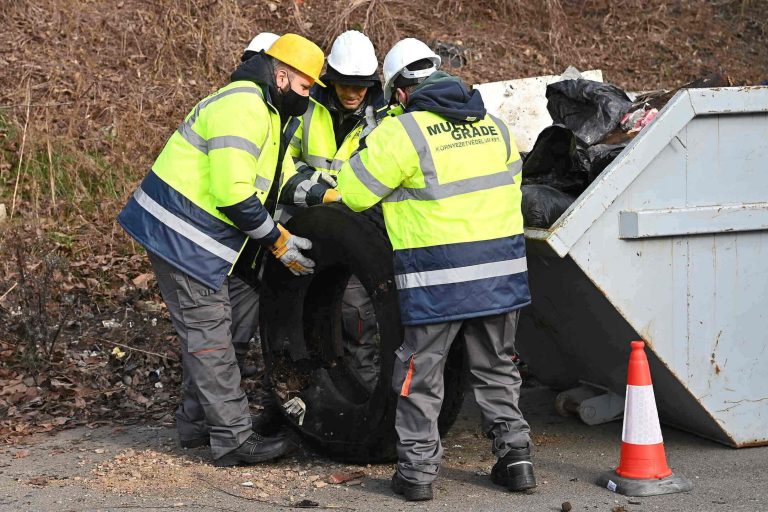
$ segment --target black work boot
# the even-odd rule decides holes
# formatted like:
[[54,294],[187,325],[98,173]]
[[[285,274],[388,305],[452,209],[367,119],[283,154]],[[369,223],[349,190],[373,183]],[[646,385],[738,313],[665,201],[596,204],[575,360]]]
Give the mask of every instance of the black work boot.
[[[282,429],[284,422],[276,402],[273,397],[270,408],[265,407],[263,411],[251,414],[252,426],[252,430],[256,433],[265,436],[271,436],[276,434]],[[186,449],[193,449],[210,445],[210,436],[206,434],[199,437],[187,439],[179,439],[180,447]]]
[[423,501],[432,500],[433,498],[432,483],[420,484],[414,484],[403,480],[396,471],[391,480],[391,490],[397,494],[403,495],[407,501]]
[[253,431],[263,435],[272,435],[279,431],[285,424],[285,420],[282,413],[279,405],[273,394],[269,391],[265,380],[265,386],[249,399],[251,404],[261,407],[261,411],[251,415]]
[[250,465],[278,458],[288,452],[293,448],[293,444],[290,439],[284,436],[280,437],[264,437],[256,433],[252,433],[248,439],[236,449],[213,461],[216,467],[223,467],[239,465]]
[[524,491],[536,487],[536,483],[531,458],[530,448],[513,448],[493,466],[491,473],[492,482],[498,485],[504,486],[509,490],[515,492]]

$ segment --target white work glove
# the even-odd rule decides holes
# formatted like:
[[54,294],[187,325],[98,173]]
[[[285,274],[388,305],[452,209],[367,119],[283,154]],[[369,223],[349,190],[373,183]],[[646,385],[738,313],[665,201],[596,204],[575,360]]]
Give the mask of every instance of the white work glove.
[[306,413],[306,405],[301,398],[295,397],[284,403],[282,406],[288,414],[297,418],[298,418],[298,424],[299,426],[303,425],[304,417]]
[[378,124],[376,119],[374,107],[370,105],[365,108],[365,125],[361,133],[361,139],[367,136]]
[[276,242],[269,248],[273,255],[287,268],[295,275],[307,275],[314,272],[315,262],[301,253],[301,250],[308,250],[312,248],[311,240],[293,235],[285,229],[282,225],[278,224],[278,228],[280,232],[280,236]]
[[310,181],[312,184],[316,184],[322,181],[334,189],[337,185],[337,182],[333,175],[327,172],[323,171],[316,171],[311,175]]

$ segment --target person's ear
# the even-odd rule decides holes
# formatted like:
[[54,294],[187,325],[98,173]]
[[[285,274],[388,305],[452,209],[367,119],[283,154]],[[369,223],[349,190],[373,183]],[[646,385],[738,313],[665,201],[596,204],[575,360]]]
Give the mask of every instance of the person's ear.
[[289,83],[288,74],[287,70],[280,68],[275,71],[275,82],[278,89],[283,90]]
[[407,103],[408,96],[406,92],[402,89],[398,88],[397,90],[396,88],[396,97],[399,103],[403,104],[401,105],[406,105]]

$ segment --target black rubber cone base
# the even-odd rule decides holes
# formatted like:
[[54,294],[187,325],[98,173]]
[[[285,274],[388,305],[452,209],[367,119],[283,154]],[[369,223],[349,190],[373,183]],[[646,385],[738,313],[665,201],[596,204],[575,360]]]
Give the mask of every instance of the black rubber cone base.
[[600,486],[623,495],[633,497],[640,497],[667,494],[690,491],[693,487],[691,481],[684,477],[674,474],[662,479],[631,479],[619,476],[614,470],[601,474],[596,483]]

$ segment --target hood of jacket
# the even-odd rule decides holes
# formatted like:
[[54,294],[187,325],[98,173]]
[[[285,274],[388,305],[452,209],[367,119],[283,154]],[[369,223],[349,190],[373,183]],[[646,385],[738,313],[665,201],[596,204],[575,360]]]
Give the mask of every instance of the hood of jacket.
[[276,107],[275,101],[279,101],[280,96],[277,93],[277,88],[274,76],[274,70],[271,62],[271,58],[262,52],[259,52],[247,60],[241,63],[231,75],[231,81],[251,81],[264,87],[266,95],[265,100]]
[[479,90],[469,90],[463,82],[458,78],[441,71],[436,71],[414,89],[409,98],[405,109],[406,113],[416,111],[429,111],[440,115],[454,122],[461,123],[475,122],[483,118],[486,114],[486,109]]

